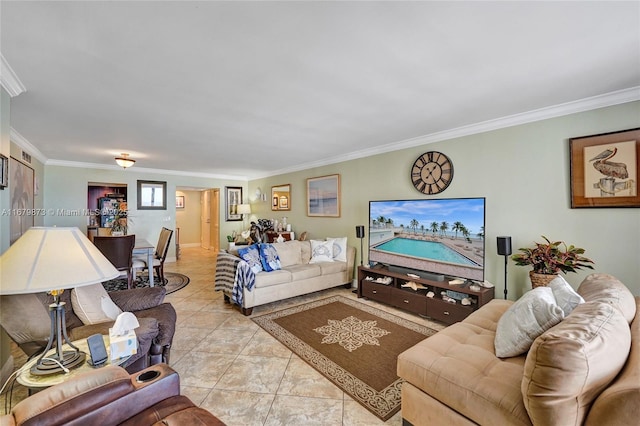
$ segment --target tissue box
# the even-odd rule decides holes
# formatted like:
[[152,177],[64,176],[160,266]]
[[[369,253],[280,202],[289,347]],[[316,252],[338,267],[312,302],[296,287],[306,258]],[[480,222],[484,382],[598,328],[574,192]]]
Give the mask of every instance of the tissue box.
[[111,328],[109,329],[110,345],[110,360],[113,360],[133,355],[137,353],[137,338],[134,330],[131,330],[126,334],[118,336],[114,335]]

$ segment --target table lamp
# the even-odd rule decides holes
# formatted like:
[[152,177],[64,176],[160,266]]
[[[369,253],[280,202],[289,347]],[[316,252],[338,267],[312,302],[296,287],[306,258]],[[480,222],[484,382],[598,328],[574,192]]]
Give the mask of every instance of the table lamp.
[[243,230],[246,229],[245,226],[245,220],[251,213],[251,208],[250,204],[239,204],[238,206],[237,213],[241,215],[242,219],[243,226]]
[[[51,322],[51,332],[47,346],[31,370],[33,375],[50,375],[82,365],[86,355],[70,342],[66,333],[66,327],[64,302],[60,302],[60,296],[64,290],[84,286],[109,280],[119,276],[119,272],[109,261],[88,239],[77,227],[32,227],[7,250],[0,258],[0,295],[9,295],[49,292],[55,300],[49,307]],[[56,341],[56,354],[45,356]],[[74,350],[63,352],[62,347],[65,342]]]

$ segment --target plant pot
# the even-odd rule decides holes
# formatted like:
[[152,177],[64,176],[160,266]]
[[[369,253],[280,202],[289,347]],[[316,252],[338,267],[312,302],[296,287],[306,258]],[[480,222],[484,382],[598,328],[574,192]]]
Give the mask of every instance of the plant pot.
[[557,274],[544,274],[536,273],[530,270],[529,274],[532,285],[532,289],[541,286],[547,286],[552,280],[558,276]]

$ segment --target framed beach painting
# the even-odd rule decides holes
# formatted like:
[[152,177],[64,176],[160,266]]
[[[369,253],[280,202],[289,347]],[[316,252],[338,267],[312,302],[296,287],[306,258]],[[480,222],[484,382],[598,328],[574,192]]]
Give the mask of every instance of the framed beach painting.
[[241,221],[243,215],[238,213],[238,205],[242,204],[243,197],[242,196],[242,187],[225,187],[225,221]]
[[307,216],[314,217],[340,217],[340,174],[329,175],[307,179]]
[[638,191],[638,182],[640,166],[640,128],[622,131],[575,138],[570,139],[570,152],[571,208],[610,207],[640,207],[640,195]]

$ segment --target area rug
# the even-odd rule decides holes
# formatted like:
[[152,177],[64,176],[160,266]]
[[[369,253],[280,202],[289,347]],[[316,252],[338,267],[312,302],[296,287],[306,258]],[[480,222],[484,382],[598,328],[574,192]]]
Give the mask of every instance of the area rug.
[[431,329],[342,296],[328,298],[253,318],[254,322],[272,335],[296,354],[370,411],[384,421],[400,410],[402,381],[396,374],[397,355],[438,331]]
[[[177,291],[183,288],[189,284],[190,280],[188,276],[179,273],[169,272],[164,272],[164,283],[160,283],[158,279],[154,279],[154,285],[163,285],[166,289],[166,295]],[[128,287],[126,278],[117,278],[102,283],[105,288],[108,292],[120,290],[126,290]],[[138,274],[132,286],[134,288],[149,287],[149,279],[148,274]]]

